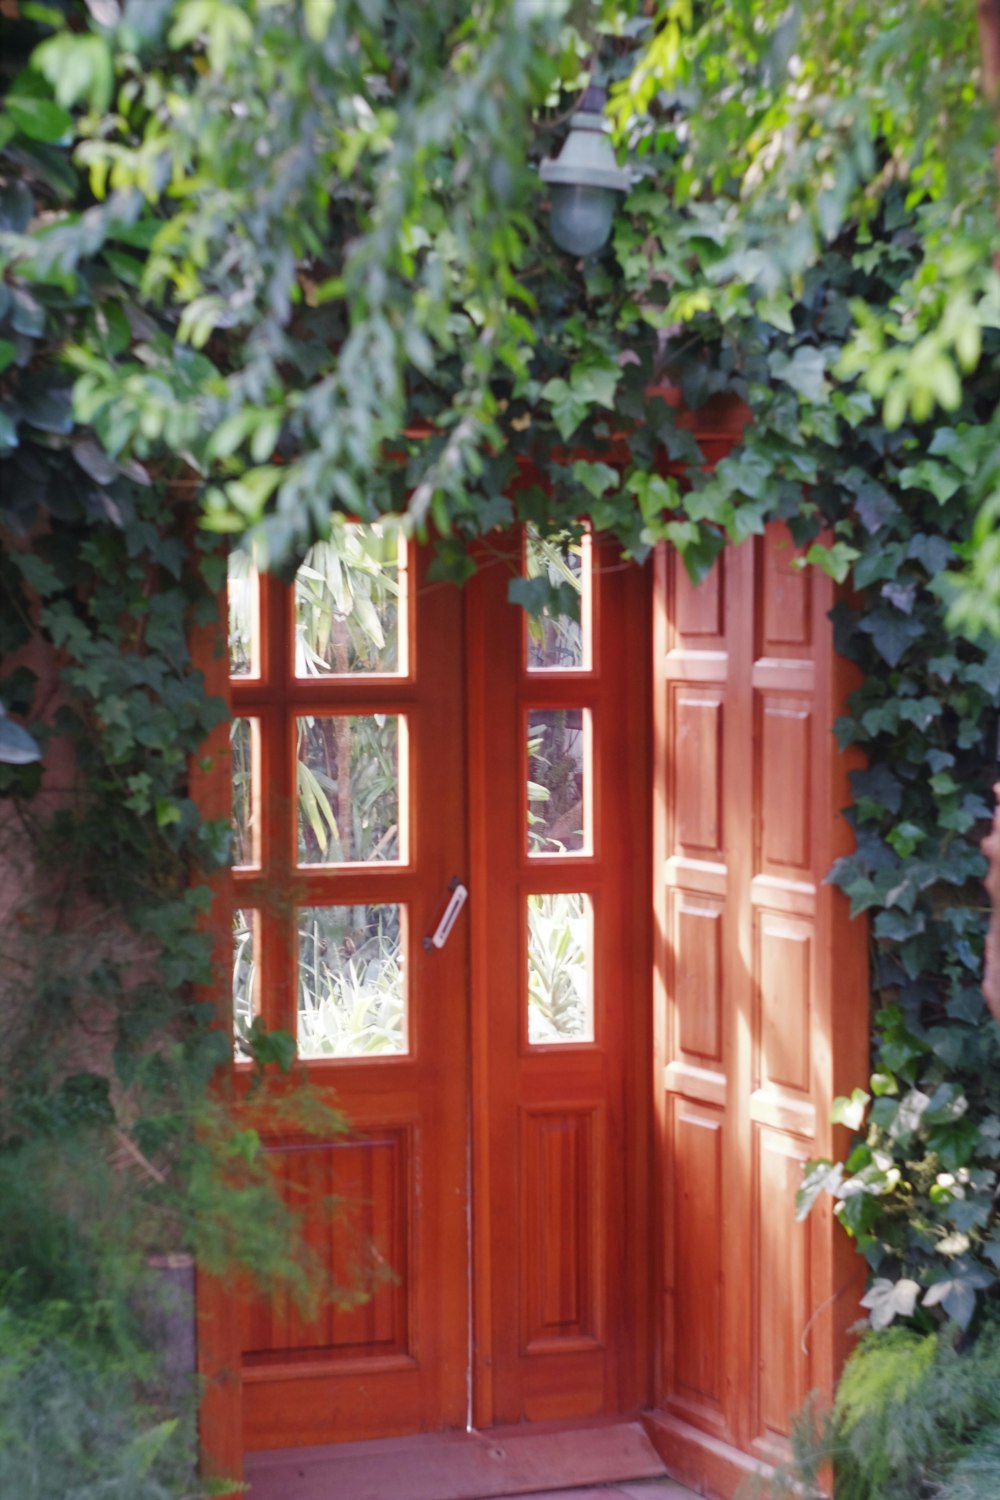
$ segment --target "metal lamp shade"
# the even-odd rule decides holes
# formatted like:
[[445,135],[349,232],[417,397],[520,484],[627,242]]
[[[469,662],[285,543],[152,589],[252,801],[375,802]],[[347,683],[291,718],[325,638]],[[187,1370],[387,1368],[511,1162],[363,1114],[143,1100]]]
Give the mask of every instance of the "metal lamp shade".
[[569,253],[585,257],[593,254],[605,244],[610,234],[618,195],[627,191],[631,180],[629,171],[618,166],[607,134],[603,114],[587,112],[576,113],[571,119],[571,130],[557,158],[544,160],[540,169],[541,180],[550,186],[551,232],[556,244]]

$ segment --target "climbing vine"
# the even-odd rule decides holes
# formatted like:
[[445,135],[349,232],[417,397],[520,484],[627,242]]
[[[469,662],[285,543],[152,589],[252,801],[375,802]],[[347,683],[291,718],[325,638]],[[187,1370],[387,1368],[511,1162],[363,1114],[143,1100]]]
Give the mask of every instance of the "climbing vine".
[[[676,547],[696,580],[723,550],[784,519],[809,560],[845,584],[836,639],[863,676],[836,735],[866,757],[852,784],[856,851],[830,873],[872,932],[873,1096],[843,1102],[842,1119],[865,1135],[847,1163],[818,1164],[803,1201],[829,1189],[872,1269],[871,1321],[974,1322],[998,1302],[999,1035],[978,990],[985,922],[980,841],[995,773],[1000,663],[992,577],[948,627],[955,569],[993,556],[1000,428],[1000,319],[990,267],[945,254],[941,227],[956,210],[929,154],[926,120],[882,96],[836,126],[852,143],[846,176],[811,156],[810,120],[768,114],[767,81],[788,49],[777,11],[698,50],[687,6],[667,5],[659,27],[638,4],[415,6],[313,0],[58,0],[3,6],[5,91],[0,123],[0,516],[4,536],[0,753],[3,840],[25,873],[5,970],[0,1166],[23,1225],[0,1269],[39,1349],[37,1303],[65,1296],[65,1235],[84,1237],[76,1301],[112,1309],[111,1274],[67,1179],[85,1161],[96,1198],[122,1210],[126,1244],[142,1249],[141,1225],[171,1223],[183,1244],[287,1278],[288,1221],[258,1212],[269,1184],[251,1119],[236,1123],[207,1088],[228,1047],[193,988],[210,979],[206,877],[228,859],[228,829],[198,818],[187,770],[221,713],[191,661],[189,639],[222,582],[214,537],[252,538],[261,559],[286,572],[340,511],[369,519],[396,510],[418,536],[435,529],[439,577],[467,577],[469,540],[522,519],[543,539],[591,524],[640,561],[661,541]],[[609,85],[638,176],[606,253],[581,264],[550,246],[539,209],[536,165],[560,143],[569,102],[593,69]],[[721,392],[741,397],[753,416],[744,441],[711,473],[662,392],[667,383],[694,409]],[[806,196],[806,233],[788,204],[746,193],[771,132],[802,147],[793,180],[826,184]],[[949,110],[968,106],[968,140],[986,140],[984,119],[956,82],[969,41],[936,28],[919,45]],[[698,167],[742,107],[755,122],[747,156]],[[25,1191],[44,1179],[51,1212],[44,1256],[29,1249]],[[965,255],[988,243],[979,212],[963,217]],[[545,603],[542,577],[512,585],[521,603]],[[259,1037],[260,1061],[283,1058],[280,1039]],[[695,119],[719,126],[692,142]]]

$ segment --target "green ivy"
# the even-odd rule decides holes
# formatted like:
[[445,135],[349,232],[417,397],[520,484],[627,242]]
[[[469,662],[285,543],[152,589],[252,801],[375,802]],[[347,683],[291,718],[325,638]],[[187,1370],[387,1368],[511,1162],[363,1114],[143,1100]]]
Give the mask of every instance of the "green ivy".
[[[946,253],[956,211],[928,143],[938,104],[965,107],[971,30],[889,14],[885,29],[933,74],[932,112],[902,93],[894,69],[863,76],[862,114],[833,122],[850,174],[829,176],[809,111],[773,114],[767,91],[783,47],[784,6],[741,4],[728,31],[715,4],[689,49],[692,7],[667,5],[658,28],[637,3],[485,6],[226,0],[51,1],[7,24],[0,134],[0,515],[4,536],[0,653],[29,652],[0,684],[0,785],[16,815],[4,826],[56,893],[24,909],[36,961],[2,1047],[13,1083],[0,1112],[0,1150],[12,1184],[45,1181],[52,1211],[42,1256],[14,1237],[10,1270],[34,1265],[34,1298],[57,1295],[69,1224],[85,1246],[75,1292],[107,1283],[108,1269],[80,1214],[65,1216],[67,1138],[106,1143],[117,1128],[170,1185],[142,1174],[124,1212],[130,1226],[170,1223],[216,1265],[236,1254],[289,1279],[287,1221],[269,1221],[259,1135],[216,1110],[207,1083],[229,1048],[191,992],[209,968],[199,874],[226,860],[228,831],[201,821],[187,791],[187,763],[219,716],[189,658],[188,633],[222,583],[206,534],[251,535],[284,572],[339,510],[368,518],[399,510],[417,535],[438,535],[437,577],[468,576],[468,542],[521,518],[548,536],[590,522],[638,560],[666,541],[701,579],[721,552],[783,519],[810,560],[849,588],[834,617],[838,645],[863,674],[837,737],[866,758],[853,780],[854,853],[830,874],[871,926],[874,1024],[872,1094],[841,1105],[844,1121],[866,1133],[849,1161],[817,1166],[804,1201],[828,1187],[871,1267],[871,1321],[978,1322],[997,1298],[998,1033],[978,989],[985,918],[979,845],[995,773],[1000,656],[983,628],[996,623],[999,318],[990,274]],[[553,250],[540,223],[537,163],[560,144],[566,105],[590,70],[624,84],[653,34],[660,58],[621,115],[639,172],[607,253],[581,264]],[[717,393],[742,397],[753,416],[744,441],[711,472],[657,387],[667,379],[695,411]],[[761,201],[744,188],[771,125],[795,125],[792,188],[768,176]],[[82,896],[129,937],[122,956],[80,943],[59,914]],[[60,1045],[88,1014],[108,1018],[112,1069],[77,1066]],[[59,709],[41,702],[29,647],[40,636],[59,664]],[[963,255],[987,242],[983,193],[961,211]],[[55,809],[43,795],[64,739],[77,772]],[[982,112],[969,107],[965,146],[986,141]],[[714,149],[753,119],[746,152]],[[127,954],[158,958],[138,983]],[[983,587],[955,594],[963,566]],[[281,1063],[282,1041],[270,1038],[260,1054]]]

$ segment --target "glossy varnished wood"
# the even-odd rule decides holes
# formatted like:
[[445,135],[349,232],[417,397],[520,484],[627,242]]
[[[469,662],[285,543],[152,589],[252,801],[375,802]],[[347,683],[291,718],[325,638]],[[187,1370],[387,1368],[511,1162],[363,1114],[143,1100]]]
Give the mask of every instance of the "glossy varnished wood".
[[823,1205],[802,1225],[793,1220],[803,1161],[833,1150],[829,1103],[864,1077],[868,1002],[864,928],[848,926],[845,900],[822,880],[846,840],[847,765],[836,749],[831,730],[848,685],[832,650],[831,585],[815,570],[800,569],[787,529],[775,524],[764,537],[725,553],[702,587],[694,590],[675,556],[658,559],[654,632],[654,896],[656,907],[654,1018],[659,1254],[663,1270],[654,1437],[679,1475],[728,1497],[750,1463],[770,1464],[785,1458],[791,1418],[811,1390],[831,1391],[856,1307],[857,1277],[846,1240]]
[[[640,570],[609,566],[613,549],[595,546],[592,670],[584,672],[527,672],[520,611],[506,601],[507,584],[521,564],[516,538],[499,564],[495,552],[468,588],[469,642],[468,722],[472,899],[473,1126],[475,1153],[475,1424],[588,1418],[637,1410],[648,1398],[647,1102],[641,1083],[648,1066],[648,947],[644,870],[648,825],[648,709],[639,678],[646,658],[648,596]],[[592,902],[595,1023],[594,1042],[530,1046],[527,1037],[526,899],[530,893],[585,892]],[[588,709],[593,730],[592,853],[531,859],[525,847],[526,717],[539,705]]]
[[[433,1431],[465,1425],[468,1336],[467,1249],[467,929],[460,923],[445,949],[425,952],[420,938],[434,927],[451,879],[465,874],[461,600],[456,590],[427,584],[422,555],[410,576],[408,603],[412,647],[408,675],[303,680],[294,676],[292,592],[269,577],[262,580],[261,676],[231,682],[233,710],[259,721],[263,784],[260,868],[234,872],[235,901],[261,912],[261,1010],[269,1026],[295,1031],[295,906],[398,903],[405,907],[408,1054],[308,1062],[307,1077],[348,1115],[350,1135],[323,1142],[276,1138],[268,1142],[284,1191],[305,1209],[308,1236],[341,1287],[368,1293],[361,1303],[330,1306],[308,1322],[285,1300],[257,1298],[243,1307],[241,1318],[244,1445],[249,1450]],[[409,808],[410,846],[399,864],[296,869],[296,716],[319,711],[405,714],[409,755],[401,759],[401,802]],[[335,1198],[341,1204],[334,1220],[310,1207]]]

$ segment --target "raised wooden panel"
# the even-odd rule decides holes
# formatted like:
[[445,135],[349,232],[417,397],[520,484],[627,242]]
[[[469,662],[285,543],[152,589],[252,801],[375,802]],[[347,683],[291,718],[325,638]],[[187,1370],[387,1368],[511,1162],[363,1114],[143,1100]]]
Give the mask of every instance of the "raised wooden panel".
[[723,696],[718,690],[685,685],[675,686],[673,702],[673,789],[676,844],[680,850],[698,857],[721,856],[722,828],[721,768],[723,721]]
[[718,1415],[722,1398],[722,1310],[723,1252],[720,1219],[723,1201],[723,1112],[679,1098],[672,1101],[672,1142],[675,1167],[672,1178],[669,1217],[672,1258],[670,1293],[672,1305],[671,1356],[673,1393]]
[[827,617],[835,596],[829,580],[814,570],[800,570],[787,528],[775,525],[753,543],[725,551],[726,577],[717,602],[688,588],[669,552],[659,559],[655,623],[654,864],[656,919],[654,1035],[663,1312],[654,1437],[669,1469],[699,1492],[731,1500],[752,1464],[785,1459],[790,1418],[815,1386],[829,1399],[856,1315],[857,1267],[830,1214],[796,1226],[793,1205],[805,1158],[842,1151],[829,1124],[830,1099],[864,1081],[868,996],[865,930],[849,923],[844,898],[822,882],[834,858],[850,849],[840,810],[848,802],[847,764],[834,745],[831,728],[853,683],[833,654]]
[[600,1111],[596,1108],[576,1111],[522,1111],[522,1222],[525,1227],[522,1272],[524,1347],[525,1353],[547,1352],[597,1343],[600,1336],[601,1239],[598,1228],[601,1218]]
[[760,1053],[759,1077],[767,1082],[805,1093],[810,1089],[810,1043],[812,971],[812,928],[810,923],[764,911],[757,914],[756,955],[757,1030]]
[[812,805],[811,748],[810,744],[812,708],[810,700],[792,696],[761,694],[760,699],[760,858],[763,869],[811,874],[811,844],[810,837]]
[[786,527],[781,524],[769,527],[761,545],[762,555],[762,642],[764,655],[781,655],[790,647],[806,648],[811,641],[812,593],[812,569],[797,568],[794,563],[802,554],[794,545]]
[[801,1407],[809,1390],[808,1360],[803,1347],[810,1306],[809,1265],[810,1222],[794,1223],[795,1195],[801,1181],[801,1167],[807,1156],[800,1143],[768,1128],[756,1126],[756,1239],[754,1344],[756,1437],[784,1440],[790,1431],[790,1420]]
[[684,567],[677,558],[674,563],[675,611],[675,623],[677,634],[683,639],[720,638],[724,630],[725,561],[721,557],[708,576],[697,586],[692,584]]
[[722,904],[717,900],[682,892],[675,895],[671,961],[672,989],[676,1011],[676,1045],[681,1052],[719,1061],[722,1055],[721,1028],[722,994]]
[[[284,1196],[292,1207],[305,1207],[309,1246],[331,1269],[338,1296],[307,1321],[289,1295],[252,1301],[243,1312],[243,1355],[248,1364],[270,1362],[279,1354],[283,1360],[344,1357],[381,1358],[390,1353],[406,1353],[410,1268],[408,1264],[408,1141],[405,1129],[377,1133],[362,1141],[285,1144],[272,1148]],[[329,1212],[336,1199],[336,1214]]]

